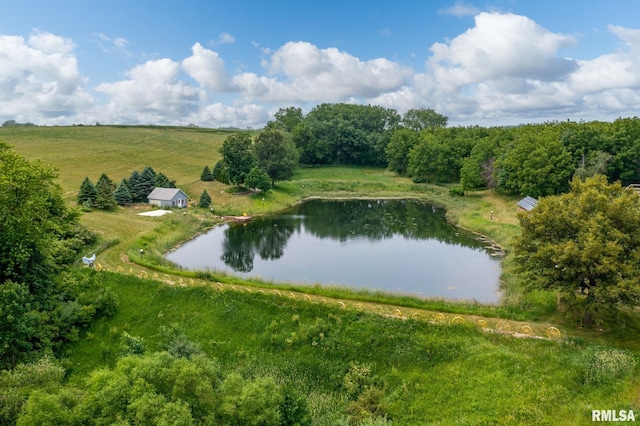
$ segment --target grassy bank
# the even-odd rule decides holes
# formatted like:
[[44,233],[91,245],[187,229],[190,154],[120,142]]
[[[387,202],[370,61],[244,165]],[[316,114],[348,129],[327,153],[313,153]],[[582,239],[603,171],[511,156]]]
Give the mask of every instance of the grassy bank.
[[[381,390],[380,407],[396,425],[436,424],[583,424],[590,419],[590,410],[596,408],[639,409],[632,357],[625,352],[579,340],[548,341],[481,332],[476,327],[443,325],[409,319],[402,320],[256,292],[225,291],[210,286],[181,288],[119,274],[84,272],[114,291],[120,301],[116,316],[98,321],[66,354],[72,382],[98,367],[115,364],[123,332],[143,338],[149,350],[162,350],[165,330],[179,328],[208,354],[222,362],[226,369],[249,377],[267,375],[294,386],[305,394],[316,424],[337,425],[351,402],[345,380],[354,365],[369,368],[368,380]],[[624,365],[611,364],[608,357],[622,357]]]
[[520,338],[484,331],[470,321],[459,325],[433,324],[427,311],[531,321],[566,320],[555,313],[555,296],[545,293],[523,294],[509,268],[505,268],[506,302],[496,306],[415,298],[367,291],[244,280],[228,275],[178,270],[162,257],[173,246],[218,223],[220,215],[269,214],[311,197],[338,198],[372,197],[417,198],[446,208],[449,221],[487,236],[509,250],[511,239],[519,233],[515,201],[484,191],[453,198],[446,186],[416,184],[383,169],[344,167],[299,168],[292,181],[282,182],[266,194],[233,195],[224,184],[198,180],[204,165],[212,166],[219,158],[218,150],[227,133],[217,131],[155,128],[80,127],[76,128],[0,128],[0,138],[30,159],[38,158],[57,167],[66,198],[72,206],[83,177],[95,179],[104,172],[116,181],[148,165],[166,174],[195,199],[205,189],[212,195],[215,212],[193,208],[156,218],[137,216],[149,206],[126,207],[112,212],[91,211],[83,215],[82,222],[101,233],[104,241],[118,241],[98,255],[104,272],[75,269],[74,273],[112,289],[120,302],[115,316],[93,323],[63,354],[71,383],[81,381],[93,369],[115,365],[124,333],[143,338],[149,351],[162,350],[167,329],[179,329],[209,355],[221,361],[226,369],[248,377],[268,375],[305,393],[315,424],[340,424],[353,400],[345,386],[345,378],[356,369],[370,371],[364,379],[381,391],[377,404],[396,425],[437,424],[583,424],[590,419],[590,409],[640,409],[637,355],[613,347],[622,346],[638,351],[638,313],[628,312],[628,327],[586,332],[572,327],[570,336],[559,340]]
[[[269,214],[311,197],[338,198],[374,197],[417,198],[446,208],[448,220],[457,225],[485,235],[508,249],[511,240],[518,232],[515,199],[499,197],[487,191],[469,193],[463,197],[451,196],[447,186],[415,184],[410,180],[380,168],[346,167],[315,167],[299,168],[291,181],[279,182],[271,192],[246,195],[234,195],[227,186],[216,182],[203,182],[198,179],[205,164],[212,166],[220,157],[218,150],[228,133],[203,129],[192,129],[129,127],[101,127],[0,128],[0,137],[28,158],[39,158],[60,169],[60,182],[71,205],[84,176],[96,179],[103,171],[116,181],[147,165],[165,173],[190,194],[193,202],[205,188],[211,194],[216,215],[196,208],[179,215],[169,215],[158,218],[140,217],[138,213],[149,208],[145,206],[121,208],[114,212],[91,211],[82,217],[84,223],[102,234],[105,241],[118,240],[117,244],[100,254],[99,261],[107,268],[130,268],[126,262],[130,260],[160,272],[198,278],[197,274],[175,270],[162,256],[169,249],[216,223],[217,215],[254,215]],[[264,285],[350,300],[358,300],[435,310],[519,319],[542,319],[553,310],[553,297],[511,297],[512,303],[496,307],[444,301],[428,301],[376,292],[356,291],[345,289],[295,286],[242,280],[232,276],[219,275],[207,278],[237,285]],[[143,259],[138,256],[140,248],[146,251]]]

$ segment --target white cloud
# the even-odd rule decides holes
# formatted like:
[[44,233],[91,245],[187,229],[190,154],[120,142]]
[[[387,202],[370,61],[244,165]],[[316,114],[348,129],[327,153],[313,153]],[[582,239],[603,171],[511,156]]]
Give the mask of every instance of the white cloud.
[[100,84],[95,90],[111,95],[111,100],[107,108],[110,115],[105,121],[130,123],[134,122],[153,123],[163,124],[176,122],[180,119],[191,114],[198,109],[200,102],[204,95],[202,91],[178,79],[180,71],[180,64],[166,58],[158,60],[149,61],[130,70],[127,74],[129,79],[111,83]]
[[245,104],[237,106],[219,103],[215,103],[207,106],[198,114],[195,120],[204,126],[211,127],[223,127],[254,128],[262,125],[271,118],[262,105],[252,104]]
[[94,101],[86,89],[87,79],[80,73],[74,53],[75,45],[71,40],[45,32],[34,31],[27,40],[18,36],[0,35],[0,118],[44,124],[57,124],[71,116],[77,116],[79,111],[86,110],[92,107]]
[[[105,106],[96,106],[87,86],[89,80],[79,72],[74,43],[70,39],[36,30],[27,38],[0,35],[0,120],[30,121],[40,124],[67,124],[83,121],[84,114],[103,123],[137,123],[176,124],[180,121],[215,127],[260,127],[271,118],[270,110],[293,105],[312,107],[324,102],[370,103],[396,109],[402,113],[411,108],[432,108],[448,116],[451,124],[477,124],[490,125],[561,119],[602,119],[638,115],[640,101],[640,30],[611,25],[607,29],[620,40],[617,48],[590,59],[575,60],[564,56],[577,42],[571,35],[552,32],[525,16],[496,13],[478,13],[473,27],[449,40],[432,44],[423,70],[415,70],[386,58],[364,60],[335,48],[321,48],[305,41],[289,42],[275,49],[264,48],[255,54],[262,59],[263,71],[250,70],[228,74],[223,57],[195,42],[188,57],[152,60],[130,69],[122,80],[99,84],[94,89],[109,98]],[[127,40],[94,34],[96,40],[114,53],[127,51]],[[446,13],[461,14],[467,4],[459,3]],[[234,41],[223,33],[218,40]]]
[[115,54],[124,57],[131,57],[134,55],[127,49],[129,42],[124,38],[119,37],[115,38],[112,38],[102,33],[95,33],[94,36],[97,44],[103,52],[110,54]]
[[353,98],[366,98],[376,96],[387,91],[398,89],[411,74],[411,70],[387,59],[379,58],[367,61],[362,61],[353,56],[334,48],[321,49],[307,42],[289,42],[274,52],[264,63],[272,77],[261,77],[251,73],[247,73],[236,76],[233,80],[234,84],[243,94],[253,96],[270,102],[341,102]]
[[229,78],[224,67],[224,62],[216,52],[207,49],[198,43],[195,43],[192,48],[192,55],[182,61],[182,66],[185,71],[201,85],[217,91],[226,91]]
[[543,28],[527,17],[509,14],[482,13],[475,17],[475,26],[447,43],[436,43],[430,48],[433,54],[427,64],[432,71],[439,85],[446,88],[456,89],[468,84],[505,77],[526,78],[548,81],[564,77],[576,67],[574,61],[556,56],[558,51],[575,43],[574,38],[566,35],[553,33]]
[[475,17],[475,26],[446,43],[436,43],[431,46],[432,55],[426,63],[426,76],[415,83],[443,108],[443,112],[452,118],[451,122],[460,121],[498,120],[502,117],[511,118],[516,115],[537,118],[548,114],[553,107],[564,113],[573,106],[577,105],[577,101],[565,83],[580,67],[580,62],[559,56],[560,50],[574,46],[576,41],[572,36],[551,32],[525,16],[495,13],[481,13]]
[[231,34],[224,32],[218,36],[218,40],[217,40],[219,44],[233,44],[235,41],[235,39]]
[[480,12],[478,9],[471,5],[461,1],[457,1],[453,6],[446,8],[440,9],[438,13],[460,17],[469,16],[473,16]]

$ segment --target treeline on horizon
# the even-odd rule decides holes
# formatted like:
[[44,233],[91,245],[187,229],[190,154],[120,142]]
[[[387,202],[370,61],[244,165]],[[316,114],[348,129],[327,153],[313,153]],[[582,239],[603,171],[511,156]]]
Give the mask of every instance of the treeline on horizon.
[[624,185],[640,182],[640,121],[638,117],[617,119],[613,122],[585,122],[559,121],[508,127],[492,127],[470,126],[447,127],[448,118],[431,109],[413,109],[401,116],[397,111],[378,106],[346,104],[320,104],[304,116],[300,108],[292,107],[280,109],[264,130],[280,130],[289,134],[300,153],[300,163],[307,165],[345,165],[386,167],[400,175],[411,177],[416,182],[459,184],[461,191],[489,188],[506,195],[546,196],[567,192],[573,176],[587,177],[603,173],[611,181],[620,181]]
[[[305,115],[299,107],[281,108],[265,126],[264,131],[274,130],[283,132],[291,138],[299,153],[299,160],[301,165],[344,165],[385,167],[418,183],[457,184],[456,193],[488,188],[505,195],[538,197],[564,193],[569,190],[569,182],[575,175],[583,178],[603,173],[610,182],[619,181],[625,186],[640,182],[640,118],[619,118],[612,122],[594,121],[589,122],[559,121],[513,126],[461,126],[447,127],[449,118],[431,109],[412,109],[401,115],[393,109],[370,105],[324,103],[315,107]],[[248,131],[237,129],[207,129],[195,127],[199,131],[224,131],[232,134]],[[2,126],[35,126],[31,123],[23,124],[10,120]]]

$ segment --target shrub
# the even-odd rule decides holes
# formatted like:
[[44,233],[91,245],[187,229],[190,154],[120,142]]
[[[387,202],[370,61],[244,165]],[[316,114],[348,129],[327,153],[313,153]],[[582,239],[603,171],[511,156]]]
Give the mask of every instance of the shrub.
[[464,190],[462,186],[458,185],[457,185],[449,188],[449,195],[452,196],[464,196]]
[[584,369],[581,379],[582,383],[588,385],[602,385],[612,383],[620,379],[624,379],[630,376],[635,371],[636,361],[633,355],[621,350],[615,349],[605,349],[601,350],[589,350],[582,355],[581,363]]
[[146,346],[142,337],[133,336],[126,332],[123,332],[121,337],[120,354],[121,356],[134,355],[143,355],[146,351]]

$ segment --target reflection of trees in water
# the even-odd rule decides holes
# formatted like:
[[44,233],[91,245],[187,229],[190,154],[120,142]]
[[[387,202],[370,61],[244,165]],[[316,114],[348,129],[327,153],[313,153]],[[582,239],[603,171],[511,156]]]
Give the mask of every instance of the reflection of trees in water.
[[289,220],[280,220],[276,218],[259,218],[245,224],[230,224],[224,232],[223,251],[221,259],[226,265],[239,272],[250,272],[253,268],[253,263],[256,252],[264,260],[274,260],[280,258],[284,253],[284,249],[290,236],[299,226],[299,221],[296,223]]
[[351,238],[363,237],[376,241],[398,235],[408,239],[434,239],[449,244],[475,248],[483,247],[482,243],[469,234],[458,229],[446,222],[444,210],[416,200],[312,200],[294,207],[277,216],[256,219],[246,224],[230,224],[225,231],[221,260],[235,271],[250,272],[253,268],[253,263],[256,252],[264,260],[273,260],[281,257],[291,235],[303,225],[307,231],[318,237],[335,239],[343,242]]
[[315,235],[322,238],[333,238],[342,241],[356,237],[365,237],[371,240],[379,240],[396,235],[409,239],[435,239],[441,242],[470,247],[481,247],[481,243],[474,238],[451,225],[445,220],[445,210],[416,200],[314,200],[296,207],[295,213],[303,215],[305,228]]

